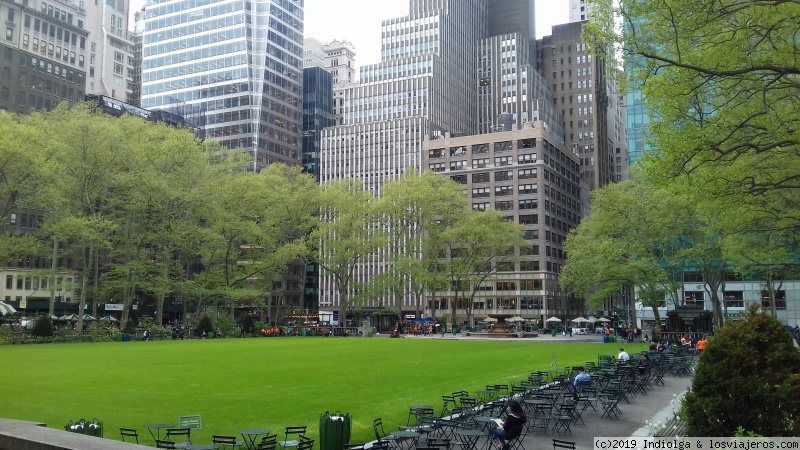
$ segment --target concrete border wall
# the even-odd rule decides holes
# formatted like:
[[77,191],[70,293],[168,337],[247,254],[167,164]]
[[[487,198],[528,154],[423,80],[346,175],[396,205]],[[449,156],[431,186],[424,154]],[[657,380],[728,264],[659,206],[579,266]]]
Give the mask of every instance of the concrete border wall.
[[[153,449],[146,446],[126,443],[119,441],[89,436],[48,428],[42,423],[5,419],[0,419],[0,450],[138,450]],[[116,430],[105,430],[113,435]]]

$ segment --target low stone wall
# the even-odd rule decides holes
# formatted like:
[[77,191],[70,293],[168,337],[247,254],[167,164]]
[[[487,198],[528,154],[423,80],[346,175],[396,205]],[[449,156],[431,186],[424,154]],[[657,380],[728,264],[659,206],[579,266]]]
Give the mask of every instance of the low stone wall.
[[[95,437],[48,428],[42,423],[5,419],[0,419],[0,450],[138,450],[153,449],[150,447],[126,443],[114,440]],[[112,434],[115,430],[106,430]]]

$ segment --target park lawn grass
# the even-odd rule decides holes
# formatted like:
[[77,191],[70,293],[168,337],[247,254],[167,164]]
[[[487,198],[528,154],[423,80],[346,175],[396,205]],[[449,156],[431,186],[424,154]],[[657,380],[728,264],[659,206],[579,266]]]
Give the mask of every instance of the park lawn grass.
[[[41,422],[52,428],[62,428],[70,420],[97,418],[103,422],[105,438],[119,440],[118,427],[138,428],[142,444],[154,443],[143,425],[153,423],[177,423],[178,416],[201,414],[203,430],[192,430],[193,443],[210,443],[212,434],[235,435],[243,428],[266,427],[280,434],[285,426],[308,425],[311,436],[317,438],[320,414],[326,411],[349,412],[352,416],[352,443],[372,440],[372,419],[382,417],[387,433],[406,423],[409,405],[427,404],[441,411],[442,396],[462,389],[473,393],[489,384],[507,384],[514,379],[525,379],[533,371],[550,369],[555,352],[559,368],[596,361],[599,354],[616,354],[616,347],[601,344],[508,342],[427,339],[350,339],[311,337],[274,338],[0,346],[3,380],[0,384],[0,417]],[[647,348],[641,344],[627,344],[630,353]]]

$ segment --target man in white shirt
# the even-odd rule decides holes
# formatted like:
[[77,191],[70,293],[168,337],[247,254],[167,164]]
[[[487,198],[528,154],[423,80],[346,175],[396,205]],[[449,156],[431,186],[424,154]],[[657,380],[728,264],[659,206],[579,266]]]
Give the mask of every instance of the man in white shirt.
[[620,352],[617,358],[618,362],[623,363],[628,363],[631,359],[629,354],[623,349],[625,348],[619,348]]

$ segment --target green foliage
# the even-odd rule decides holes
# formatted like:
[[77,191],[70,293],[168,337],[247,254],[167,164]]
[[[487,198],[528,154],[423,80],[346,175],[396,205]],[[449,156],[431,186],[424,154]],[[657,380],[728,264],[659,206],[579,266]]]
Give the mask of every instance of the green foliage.
[[229,336],[235,333],[238,335],[238,325],[233,317],[229,314],[214,314],[210,316],[215,332],[218,328],[223,336]]
[[0,325],[0,345],[9,344],[13,343],[13,337],[11,329],[9,326]]
[[128,319],[122,329],[122,332],[134,335],[136,331],[135,323],[131,320],[133,319]]
[[49,317],[43,316],[38,319],[34,325],[32,332],[32,336],[41,337],[49,337],[53,336],[53,326],[52,322]]
[[260,326],[266,326],[269,324],[261,324],[260,321],[258,325],[255,323],[252,315],[249,314],[244,316],[241,320],[241,326],[245,333],[254,333],[258,331]]
[[741,426],[739,426],[736,431],[734,437],[762,437],[762,435],[746,430]]
[[91,337],[92,341],[97,342],[105,342],[112,341],[116,334],[116,330],[107,328],[103,323],[93,322],[86,328]]
[[[800,161],[797,157],[800,140],[795,124],[800,120],[800,103],[795,76],[800,70],[796,54],[797,32],[795,24],[800,18],[800,3],[775,0],[744,2],[733,0],[694,2],[687,0],[641,0],[626,2],[599,0],[594,5],[591,22],[584,30],[585,38],[597,52],[615,46],[621,49],[625,61],[629,87],[642,89],[645,113],[652,118],[644,137],[656,151],[650,152],[638,163],[644,176],[657,184],[671,186],[691,196],[701,223],[694,230],[717,239],[711,247],[696,246],[696,253],[714,257],[697,264],[707,268],[725,261],[734,263],[738,272],[767,278],[796,268],[798,263],[794,250],[798,244],[797,218],[800,213],[800,191],[796,182]],[[624,27],[614,29],[614,21],[621,17]],[[609,67],[616,69],[616,61],[608,59]]]
[[765,436],[797,436],[800,430],[800,352],[794,347],[792,339],[778,320],[766,314],[754,305],[749,308],[746,319],[739,322],[729,322],[714,335],[700,357],[691,388],[684,400],[684,411],[690,436],[733,436],[740,427]]
[[212,336],[214,330],[210,315],[203,315],[194,330],[196,336],[200,336],[205,331],[208,336]]

